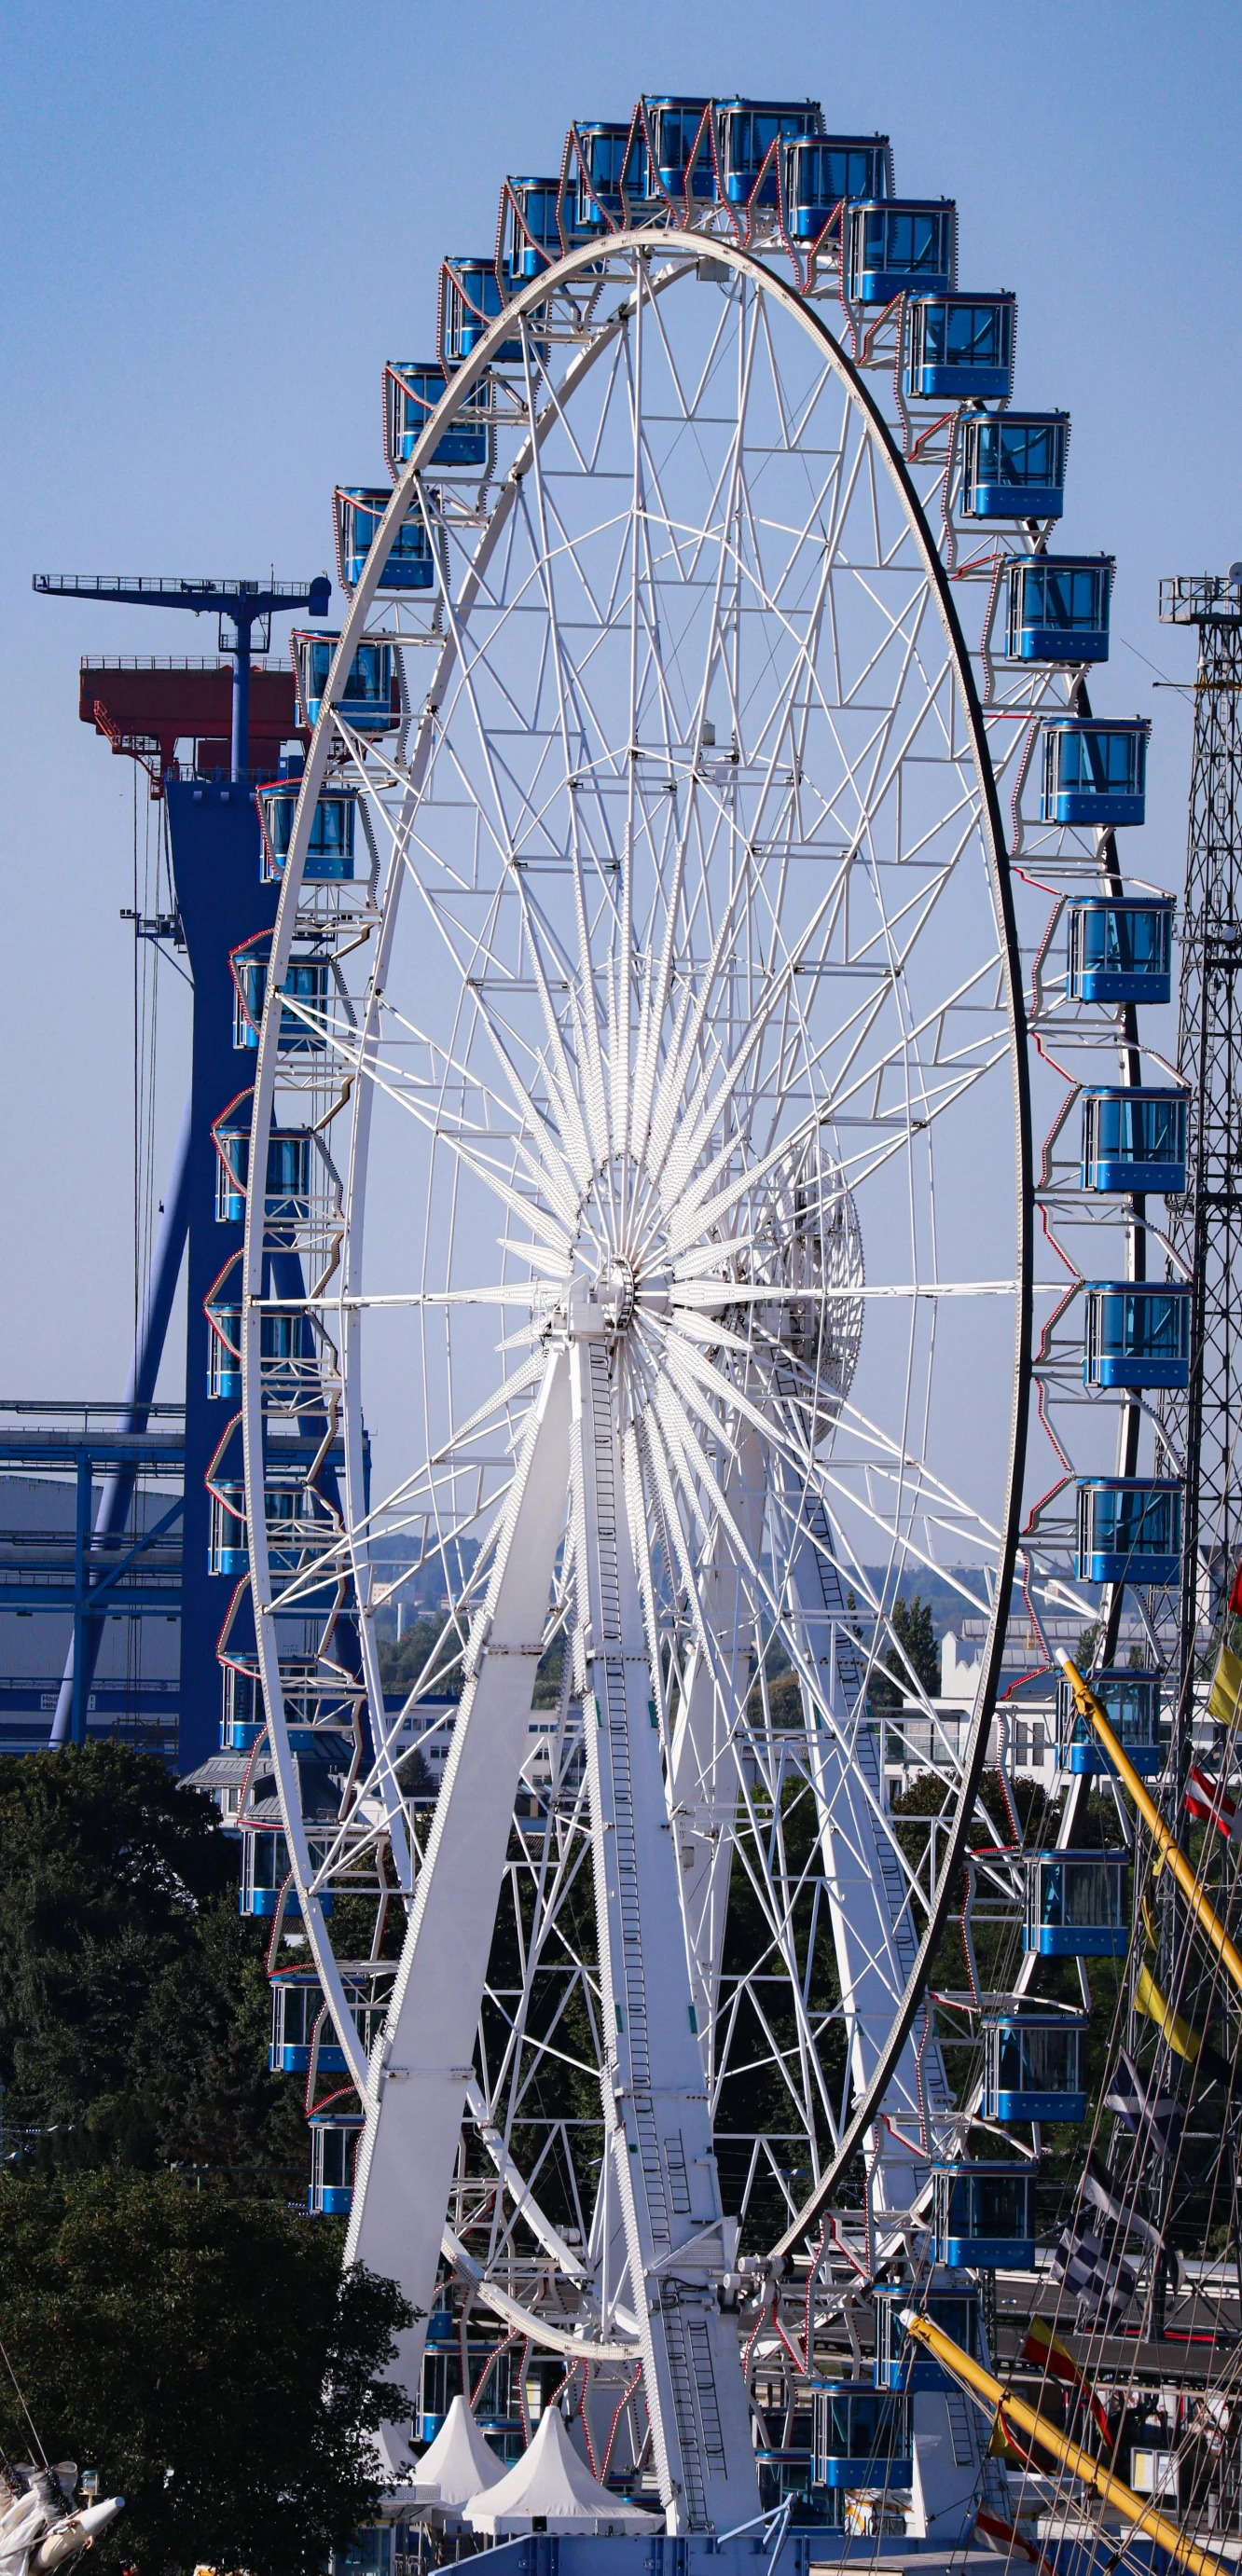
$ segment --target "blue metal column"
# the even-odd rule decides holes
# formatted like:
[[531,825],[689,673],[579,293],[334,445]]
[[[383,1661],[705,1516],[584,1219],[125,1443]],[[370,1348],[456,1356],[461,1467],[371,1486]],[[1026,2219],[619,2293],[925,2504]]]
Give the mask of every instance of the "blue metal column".
[[252,785],[241,780],[169,779],[166,788],[171,859],[177,903],[194,983],[190,1139],[187,1172],[188,1225],[185,1454],[179,1767],[184,1774],[218,1750],[222,1683],[215,1650],[234,1590],[234,1578],[209,1573],[210,1502],[204,1479],[223,1435],[238,1412],[237,1403],[208,1394],[210,1333],[204,1302],[232,1254],[241,1252],[244,1225],[216,1217],[218,1160],[212,1124],[253,1081],[255,1053],[234,1046],[234,985],[229,956],[242,943],[274,925],[279,884],[263,880],[261,835]]
[[237,782],[245,780],[248,764],[252,626],[250,619],[239,613],[236,622],[236,639],[233,648],[231,715],[231,778]]

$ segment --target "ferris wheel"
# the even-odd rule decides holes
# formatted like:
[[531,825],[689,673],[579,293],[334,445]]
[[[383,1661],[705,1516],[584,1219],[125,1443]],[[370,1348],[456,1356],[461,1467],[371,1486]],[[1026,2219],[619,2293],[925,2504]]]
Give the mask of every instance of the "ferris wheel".
[[[645,102],[632,127],[572,128],[559,181],[506,181],[497,260],[445,263],[439,365],[386,372],[390,495],[351,486],[335,500],[349,611],[338,640],[294,639],[311,747],[303,777],[259,792],[281,911],[266,958],[249,1154],[242,1350],[246,1481],[216,1497],[245,1526],[246,1576],[221,1650],[234,1680],[257,1674],[281,1814],[266,1861],[280,2010],[300,2009],[322,2205],[350,2207],[349,2253],[399,2277],[418,2314],[395,2374],[412,2388],[448,2281],[511,2342],[579,2372],[609,2428],[603,2464],[647,2474],[676,2529],[734,2529],[758,2508],[743,2358],[794,2287],[809,2362],[814,2298],[927,2246],[936,2167],[963,2158],[977,2098],[950,2081],[926,1986],[972,1840],[996,1845],[980,1782],[998,1755],[994,1712],[1015,1575],[1031,1608],[1119,1601],[1129,1572],[1066,1529],[1065,1490],[1136,1494],[1152,1527],[1132,1394],[1106,1408],[1117,1474],[1089,1474],[1105,1408],[1084,1407],[1060,1342],[1073,1295],[1040,1304],[1035,1209],[1126,1238],[1096,1272],[1135,1277],[1133,1214],[1060,1171],[1066,1105],[1034,1150],[1027,1018],[1060,1017],[1059,1051],[1128,1048],[1121,1086],[1071,1077],[1067,1108],[1143,1087],[1132,1023],[1041,984],[1050,911],[1125,912],[1074,637],[1023,658],[1023,616],[1053,623],[1046,542],[1064,472],[1064,416],[1011,414],[1013,298],[957,295],[951,207],[902,208],[882,145],[863,146],[701,103]],[[936,1577],[983,1633],[973,1707],[946,1709],[914,1664],[898,1607]],[[421,1677],[385,1699],[375,1623],[414,1563],[441,1617]],[[1032,1500],[1027,1437],[1032,1385],[1067,1473]],[[893,1744],[938,1790],[920,1813],[892,1797]],[[1107,575],[1083,559],[1079,624],[1107,613]],[[1060,767],[1024,828],[1037,745]],[[1025,1859],[1009,1850],[989,1866],[1016,1906]],[[280,1967],[281,1932],[299,1919],[309,1964]],[[385,1432],[372,1468],[363,1395]]]

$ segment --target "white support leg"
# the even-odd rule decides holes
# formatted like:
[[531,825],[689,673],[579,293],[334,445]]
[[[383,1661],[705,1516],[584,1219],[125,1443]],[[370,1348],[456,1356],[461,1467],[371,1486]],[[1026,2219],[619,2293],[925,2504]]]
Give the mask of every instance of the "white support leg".
[[[569,1370],[564,1349],[552,1355],[504,1505],[486,1602],[472,1633],[466,1682],[382,2040],[372,2059],[345,2259],[397,2277],[416,2312],[416,2325],[399,2339],[394,2377],[417,2403],[427,2313],[431,2307],[519,1774],[529,1754],[530,1711],[547,1604],[565,1512],[569,1459]],[[408,2454],[405,2426],[396,2420],[381,2430],[381,2449],[396,2483]]]
[[670,1822],[640,1597],[625,1509],[621,1445],[603,1312],[586,1298],[572,1306],[573,1497],[579,1621],[587,1666],[586,1729],[606,2059],[604,2098],[606,2155],[623,2218],[632,2305],[638,2311],[644,2382],[660,2486],[673,2531],[729,2529],[758,2511],[757,2478],[735,2321],[720,2310],[715,2285],[726,2264],[723,2215],[686,1960],[675,1841]]

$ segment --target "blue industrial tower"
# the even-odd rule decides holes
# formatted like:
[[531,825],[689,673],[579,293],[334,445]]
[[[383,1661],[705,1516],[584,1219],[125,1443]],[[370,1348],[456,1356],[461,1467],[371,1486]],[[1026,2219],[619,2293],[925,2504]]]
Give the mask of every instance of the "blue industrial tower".
[[[216,1364],[206,1301],[243,1242],[242,1200],[228,1189],[216,1131],[234,1104],[246,1124],[252,1031],[241,1008],[232,959],[244,947],[254,959],[275,920],[280,879],[266,870],[254,786],[278,771],[281,747],[300,731],[291,673],[256,672],[252,699],[252,643],[268,644],[272,612],[304,608],[313,618],[326,615],[331,585],[326,575],[298,583],[36,575],[33,587],[41,593],[218,615],[221,651],[232,655],[227,768],[210,762],[221,749],[222,673],[129,668],[118,690],[110,672],[92,681],[115,699],[114,713],[95,695],[85,708],[116,748],[148,760],[159,744],[153,791],[165,799],[175,911],[169,919],[137,924],[138,934],[175,941],[186,952],[193,989],[191,1073],[119,1424],[130,1440],[147,1429],[183,1256],[188,1264],[178,1769],[192,1772],[219,1744],[221,1675],[215,1651],[236,1582],[210,1555],[208,1473],[236,1411],[232,1376]],[[89,1592],[76,1606],[75,1636],[52,1723],[52,1744],[85,1741],[89,1694],[103,1632],[103,1616],[91,1616]],[[116,1542],[130,1512],[135,1480],[123,1453],[109,1464],[94,1517],[95,1539]],[[183,771],[165,754],[186,737],[196,741],[195,764]]]

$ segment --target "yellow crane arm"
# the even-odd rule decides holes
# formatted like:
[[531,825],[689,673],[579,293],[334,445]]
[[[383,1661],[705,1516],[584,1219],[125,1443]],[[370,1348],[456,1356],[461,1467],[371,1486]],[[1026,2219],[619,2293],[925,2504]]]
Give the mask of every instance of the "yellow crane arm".
[[1164,1864],[1169,1868],[1209,1943],[1215,1948],[1236,1989],[1242,1995],[1242,1957],[1197,1880],[1195,1871],[1160,1815],[1144,1783],[1130,1763],[1100,1703],[1071,1659],[1059,1650],[1058,1658],[1072,1687],[1077,1708],[1090,1725],[1157,1844]]
[[1120,2512],[1125,2520],[1152,2537],[1194,2576],[1236,2576],[1222,2562],[1184,2537],[1178,2526],[1126,2486],[1089,2453],[1055,2429],[1043,2416],[997,2381],[925,2315],[907,2310],[900,2319],[908,2337],[923,2346],[991,2412],[1002,2409],[1005,2417]]

